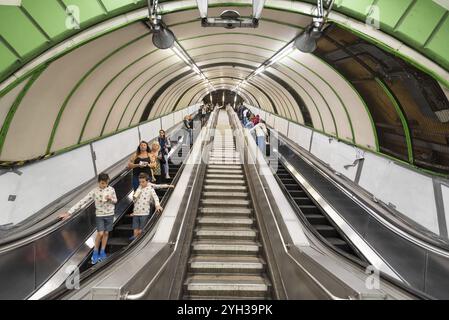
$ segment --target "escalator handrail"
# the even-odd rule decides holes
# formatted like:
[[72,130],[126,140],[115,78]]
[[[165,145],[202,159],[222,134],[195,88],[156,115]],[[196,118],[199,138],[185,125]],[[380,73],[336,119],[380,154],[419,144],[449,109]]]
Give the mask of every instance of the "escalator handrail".
[[[134,294],[130,294],[127,291],[121,298],[124,300],[139,300],[145,297],[148,293],[159,276],[171,260],[175,254],[177,250],[181,234],[181,232],[179,231],[171,253],[166,259],[162,265],[153,277],[147,284],[143,290],[138,293]],[[217,112],[213,110],[212,115],[210,122],[207,124],[205,134],[204,133],[205,138],[201,142],[201,154],[200,159],[204,159],[203,157],[205,152],[207,152],[207,148],[203,147],[209,142],[211,135],[212,123],[215,123],[217,119]],[[182,227],[187,216],[188,210],[192,201],[193,196],[196,191],[192,188],[189,194],[186,205],[184,210],[183,215],[180,226]],[[196,185],[201,166],[202,165],[198,165],[194,174],[194,179],[191,185]]]
[[[93,201],[92,201],[82,209],[75,213],[68,219],[63,221],[58,218],[43,224],[30,232],[22,234],[17,237],[11,237],[2,243],[0,239],[0,254],[26,245],[43,237],[53,233],[70,222],[75,217],[83,213],[93,205]],[[119,182],[133,170],[125,167],[115,177],[111,179],[110,185],[113,186]],[[42,220],[56,213],[66,206],[70,202],[79,195],[78,192],[77,194],[64,202],[64,204],[53,210],[39,220]],[[116,163],[119,164],[130,156],[128,156]],[[96,178],[92,178],[87,184],[94,182]]]
[[[58,218],[41,226],[38,228],[33,230],[31,233],[22,235],[17,238],[13,238],[1,244],[0,250],[0,254],[5,252],[19,248],[39,239],[51,234],[55,232],[67,224],[70,223],[73,218],[81,214],[82,214],[92,206],[94,202],[91,202],[82,209],[75,213],[68,219],[64,221]],[[112,179],[110,185],[113,186],[120,182],[123,178],[127,176],[131,170],[125,168],[122,172]],[[60,207],[51,212],[48,216],[57,212],[62,208]]]
[[[435,299],[429,295],[410,286],[396,279],[391,276],[380,270],[379,269],[379,274],[382,279],[388,282],[406,292],[420,299],[427,300]],[[341,254],[340,250],[336,249],[325,240],[325,238],[323,242],[323,237],[318,237],[325,246],[331,249],[335,252],[341,255],[345,258],[355,263],[362,268],[366,268],[366,265],[362,261],[358,261],[355,259],[349,257],[345,254]],[[308,229],[311,232],[315,235],[313,228],[309,223],[304,224]],[[297,217],[301,218],[302,214]],[[300,220],[303,221],[303,219]]]
[[[160,215],[153,214],[150,218],[143,230],[142,236],[136,239],[130,243],[119,250],[108,256],[108,259],[96,265],[91,267],[80,274],[80,283],[87,281],[96,274],[100,271],[105,269],[108,266],[118,261],[125,256],[125,253],[130,249],[138,245],[147,233],[152,231],[152,230],[157,223],[159,219]],[[62,285],[43,297],[42,300],[50,300],[57,299],[67,294],[68,290],[62,283]],[[172,189],[168,189],[164,195],[160,202],[161,206],[165,206],[171,195],[173,191]],[[179,169],[175,176],[173,177],[172,184],[176,184],[179,179],[185,165],[186,164],[182,164]],[[177,148],[181,147],[183,141],[182,137],[178,142]],[[81,263],[82,264],[85,262],[85,258]],[[178,150],[173,148],[174,152]],[[86,256],[89,257],[89,254]]]
[[[405,225],[399,223],[387,215],[380,212],[374,212],[374,210],[368,202],[357,195],[353,195],[353,193],[347,189],[338,182],[334,181],[329,174],[310,160],[303,157],[302,153],[298,149],[283,138],[284,142],[299,156],[307,163],[316,169],[321,175],[344,193],[348,195],[349,192],[352,196],[349,197],[359,205],[360,205],[374,218],[390,230],[410,242],[432,252],[449,257],[449,244],[441,242],[434,238],[422,233],[411,226],[408,222],[401,218]],[[383,206],[381,207],[385,210],[391,210]]]
[[[286,245],[286,242],[282,234],[271,203],[267,201],[270,213],[276,226],[277,232],[281,240],[282,246],[285,254],[315,283],[326,295],[329,299],[334,300],[348,300],[343,298],[336,296],[331,292],[316,278],[305,268],[297,261],[297,259],[290,254],[289,249]],[[241,124],[237,117],[237,114],[232,110],[228,110],[234,129],[239,131],[241,135],[235,135],[236,139],[239,136],[241,143],[249,149],[248,141],[248,137]],[[256,159],[252,158],[250,163],[252,163],[256,166],[260,166],[258,156]],[[259,170],[256,170],[256,176],[260,184],[263,185],[260,174]],[[268,199],[268,195],[265,188],[262,188],[263,196]],[[255,152],[261,152],[257,147]],[[248,155],[252,157],[251,153],[247,153]]]

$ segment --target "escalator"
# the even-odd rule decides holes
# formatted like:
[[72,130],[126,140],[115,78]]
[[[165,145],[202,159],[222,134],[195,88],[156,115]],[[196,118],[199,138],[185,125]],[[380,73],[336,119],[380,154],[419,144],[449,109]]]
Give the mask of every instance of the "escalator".
[[277,170],[274,174],[284,192],[290,200],[292,205],[300,218],[321,240],[323,240],[334,249],[340,253],[342,253],[347,257],[358,262],[366,263],[365,258],[346,237],[332,221],[315,201],[294,177],[290,171],[279,161]]
[[[106,251],[108,255],[107,259],[98,263],[94,267],[91,262],[92,251],[85,257],[79,267],[80,275],[80,283],[84,282],[108,265],[113,263],[119,259],[122,255],[126,253],[128,248],[135,243],[139,242],[140,238],[133,240],[130,239],[133,234],[132,223],[132,216],[129,215],[133,212],[133,204],[132,201],[122,215],[118,217],[114,225],[113,231],[110,232]],[[183,167],[182,163],[175,164],[169,159],[169,171],[170,179],[163,178],[161,183],[166,184],[176,184],[182,171]],[[171,141],[172,149],[177,155],[179,160],[186,155],[191,147],[184,144],[177,146],[178,142]],[[64,284],[44,297],[44,299],[58,299],[66,294],[68,291]],[[161,205],[165,206],[171,194],[171,189],[157,189],[156,192],[160,200]],[[156,222],[156,216],[151,216],[144,230],[143,234],[152,228]]]
[[222,110],[219,114],[214,140],[207,167],[194,229],[183,292],[183,299],[272,299],[271,283],[267,274],[267,266],[263,248],[260,241],[253,207],[240,157],[235,148],[235,143],[226,111]]
[[[114,224],[113,231],[110,232],[106,250],[109,258],[112,254],[113,257],[115,253],[122,251],[131,244],[132,240],[130,239],[133,235],[132,218],[130,215],[133,211],[133,205],[131,202],[124,214],[121,215]],[[163,183],[169,184],[174,183],[174,178],[180,173],[181,165],[170,163],[169,168],[169,174],[172,179],[164,179]],[[156,192],[163,205],[168,200],[168,189],[157,189]],[[80,267],[80,273],[84,272],[92,266],[91,261],[91,257],[92,253],[90,253],[83,262]]]

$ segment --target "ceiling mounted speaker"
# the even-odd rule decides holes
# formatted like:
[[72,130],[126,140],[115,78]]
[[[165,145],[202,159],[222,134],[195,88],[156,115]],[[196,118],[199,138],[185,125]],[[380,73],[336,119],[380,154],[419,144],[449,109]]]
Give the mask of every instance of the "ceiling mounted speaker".
[[311,53],[315,51],[317,47],[317,41],[320,37],[322,33],[318,30],[314,28],[310,28],[310,29],[304,31],[295,41],[295,47],[302,52],[307,53]]
[[172,31],[166,28],[160,27],[159,30],[154,30],[153,32],[152,41],[155,46],[160,49],[168,49],[172,47],[174,43],[175,39],[174,35]]

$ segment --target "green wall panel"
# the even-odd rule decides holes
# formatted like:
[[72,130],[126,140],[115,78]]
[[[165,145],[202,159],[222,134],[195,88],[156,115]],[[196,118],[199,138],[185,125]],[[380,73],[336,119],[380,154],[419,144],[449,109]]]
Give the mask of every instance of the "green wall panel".
[[404,13],[410,6],[415,0],[378,0],[376,4],[379,8],[380,17],[381,19],[381,28],[389,32],[393,32],[396,26],[400,20]]
[[20,8],[12,6],[0,6],[0,32],[4,39],[22,56],[29,54],[41,46],[46,43],[47,39],[45,37],[33,24],[21,10]]
[[337,9],[338,10],[355,18],[364,21],[366,16],[367,16],[369,8],[371,7],[374,1],[375,0],[336,0],[335,5]]
[[65,24],[66,18],[67,17],[64,8],[55,0],[23,0],[22,5],[24,8],[33,18],[46,33],[48,35],[52,38],[57,37],[64,33],[68,31]]
[[428,0],[417,0],[397,27],[396,31],[399,36],[414,45],[422,47],[427,41],[439,23],[446,11],[440,6]]
[[108,12],[116,10],[126,6],[135,4],[140,2],[144,2],[142,0],[138,1],[134,0],[101,0],[101,1],[105,7],[108,11]]
[[100,17],[106,14],[106,13],[103,8],[97,0],[63,0],[63,1],[66,6],[73,5],[79,7],[80,11],[80,20],[81,24],[85,23],[94,18],[99,18],[100,20]]
[[0,73],[5,71],[13,64],[17,61],[17,57],[1,42],[0,43]]
[[433,36],[426,46],[426,50],[431,58],[443,65],[446,64],[447,66],[449,59],[449,16],[447,13],[443,22],[440,26],[438,30]]

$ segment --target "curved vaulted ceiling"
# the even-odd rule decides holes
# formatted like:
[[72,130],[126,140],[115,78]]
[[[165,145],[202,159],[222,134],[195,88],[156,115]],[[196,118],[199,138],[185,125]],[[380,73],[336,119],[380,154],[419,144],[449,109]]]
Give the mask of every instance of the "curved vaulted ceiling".
[[[152,45],[150,31],[140,18],[135,21],[130,14],[123,20],[129,22],[66,52],[62,55],[39,65],[0,92],[0,161],[28,160],[59,152],[117,132],[198,102],[210,92],[207,83],[195,73],[171,50],[159,50]],[[357,146],[386,154],[419,166],[421,152],[438,150],[441,162],[446,159],[449,127],[446,122],[438,120],[433,112],[445,111],[447,100],[444,85],[438,87],[446,102],[429,111],[420,106],[408,107],[407,97],[389,77],[389,71],[377,73],[381,68],[366,68],[373,72],[373,81],[368,83],[364,73],[353,74],[354,68],[345,66],[340,58],[361,60],[370,65],[358,52],[369,51],[373,45],[340,27],[338,22],[319,43],[319,50],[314,54],[304,54],[296,50],[242,87],[240,94],[248,103]],[[312,7],[299,1],[267,1],[258,29],[201,28],[195,1],[166,1],[164,21],[174,33],[179,43],[193,59],[216,88],[230,90],[293,39],[312,21],[310,15],[297,13],[310,11]],[[48,22],[50,13],[60,18],[60,10],[71,4],[79,6],[82,17],[81,29],[126,12],[133,12],[141,18],[143,1],[112,0],[42,1],[38,7],[35,2],[24,0],[21,7],[0,7],[0,74],[3,79],[41,52],[79,31],[64,31],[58,19]],[[438,41],[448,31],[446,11],[434,3],[423,6],[421,0],[405,1],[395,7],[395,17],[391,14],[383,20],[380,27],[433,60],[448,70],[447,41]],[[435,13],[442,10],[443,14],[433,28],[428,24],[418,32],[410,22],[413,12]],[[237,9],[243,17],[251,14],[250,1],[233,1],[238,7],[211,1],[209,16],[217,16],[225,9]],[[373,1],[344,1],[336,1],[338,12],[363,20],[361,3],[368,7]],[[433,77],[445,83],[444,73],[427,70],[431,89],[439,84]],[[5,25],[6,12],[17,20],[15,31]],[[421,76],[423,66],[414,63],[406,71]],[[22,34],[32,27],[45,35],[43,40],[34,33]],[[343,44],[356,48],[349,52],[337,52]],[[436,127],[439,135],[435,138],[425,131]],[[445,173],[445,166],[425,168]],[[377,5],[385,9],[388,1],[377,0]],[[23,13],[32,21],[31,26],[20,17]],[[14,52],[14,58],[9,57],[8,50]]]

